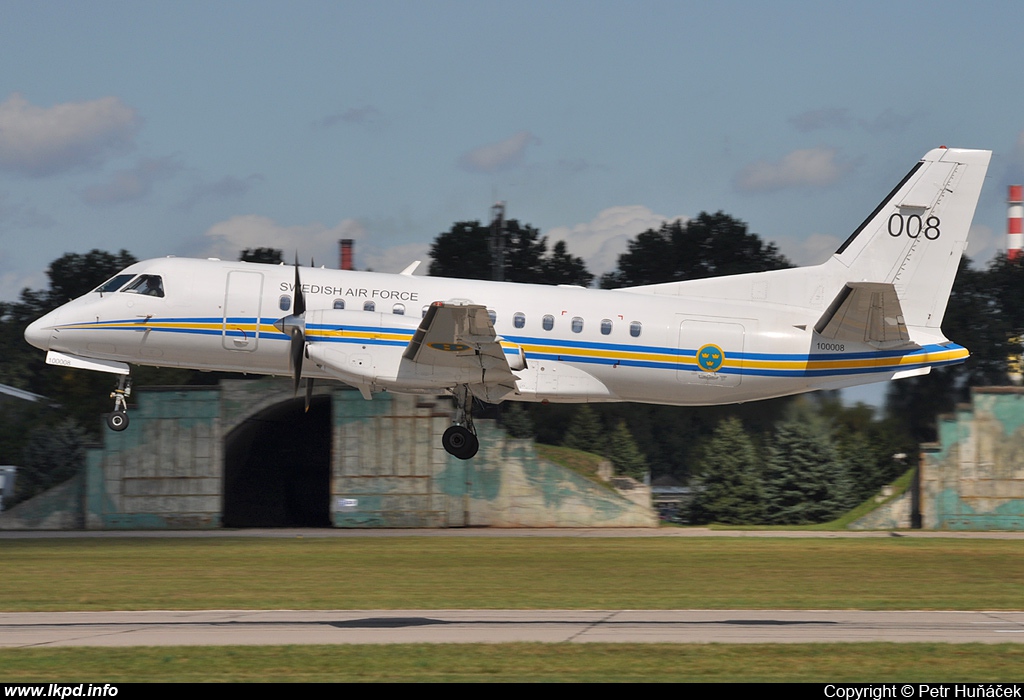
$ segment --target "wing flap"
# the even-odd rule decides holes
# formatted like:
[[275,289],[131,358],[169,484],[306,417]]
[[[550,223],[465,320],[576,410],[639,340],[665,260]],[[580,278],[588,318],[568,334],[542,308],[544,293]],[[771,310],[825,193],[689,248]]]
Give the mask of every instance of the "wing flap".
[[449,367],[459,369],[480,369],[480,384],[506,387],[510,392],[516,389],[516,378],[509,365],[500,339],[496,334],[485,307],[481,305],[434,302],[428,310],[403,354],[404,359],[414,363],[436,367]]

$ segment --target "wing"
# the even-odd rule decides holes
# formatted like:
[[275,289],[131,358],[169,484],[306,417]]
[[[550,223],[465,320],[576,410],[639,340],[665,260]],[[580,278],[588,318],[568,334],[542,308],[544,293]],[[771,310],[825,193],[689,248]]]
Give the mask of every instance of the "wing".
[[403,359],[413,363],[435,367],[448,367],[464,370],[480,370],[480,384],[488,388],[487,393],[493,398],[495,389],[505,389],[505,393],[515,391],[517,378],[512,372],[500,339],[496,334],[485,307],[481,305],[468,304],[464,305],[435,301],[428,309],[413,337],[403,354]]

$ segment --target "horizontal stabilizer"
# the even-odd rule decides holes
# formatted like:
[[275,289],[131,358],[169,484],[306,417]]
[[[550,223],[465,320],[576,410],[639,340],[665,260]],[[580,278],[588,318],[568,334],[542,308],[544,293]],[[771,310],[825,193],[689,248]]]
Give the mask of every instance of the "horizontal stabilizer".
[[893,283],[850,282],[845,285],[813,328],[821,337],[836,341],[863,342],[878,345],[908,344],[910,338],[898,296]]

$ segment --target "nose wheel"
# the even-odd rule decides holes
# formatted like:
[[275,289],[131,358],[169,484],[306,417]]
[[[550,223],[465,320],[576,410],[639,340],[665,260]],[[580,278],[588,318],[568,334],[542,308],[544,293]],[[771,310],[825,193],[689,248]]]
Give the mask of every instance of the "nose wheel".
[[129,375],[120,375],[118,379],[118,386],[109,396],[115,400],[114,411],[106,416],[106,421],[109,428],[114,431],[119,432],[124,430],[129,426],[126,398],[131,395],[131,380]]
[[119,432],[125,430],[129,424],[129,419],[126,411],[115,411],[106,415],[106,421],[108,426],[111,430]]
[[452,425],[442,434],[442,444],[445,450],[450,454],[461,460],[469,460],[478,453],[479,443],[472,420],[472,395],[466,385],[459,385],[452,392],[456,405],[456,413]]

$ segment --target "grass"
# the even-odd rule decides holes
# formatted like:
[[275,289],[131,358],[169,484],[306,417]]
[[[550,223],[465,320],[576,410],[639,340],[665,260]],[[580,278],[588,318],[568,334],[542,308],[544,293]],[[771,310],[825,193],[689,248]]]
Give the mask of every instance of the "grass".
[[567,447],[535,443],[534,447],[537,454],[541,458],[567,468],[611,491],[615,490],[609,483],[598,476],[598,467],[605,459],[598,455]]
[[1024,594],[1024,543],[1016,540],[708,538],[387,538],[193,539],[68,539],[3,541],[4,585],[0,587],[0,611],[252,609],[678,609],[944,609],[948,610],[1021,609]]
[[1024,664],[1024,644],[781,644],[718,645],[624,644],[528,644],[347,645],[313,646],[0,649],[0,682],[83,682],[88,683],[250,681],[273,682],[688,682],[1002,682],[1018,680]]

